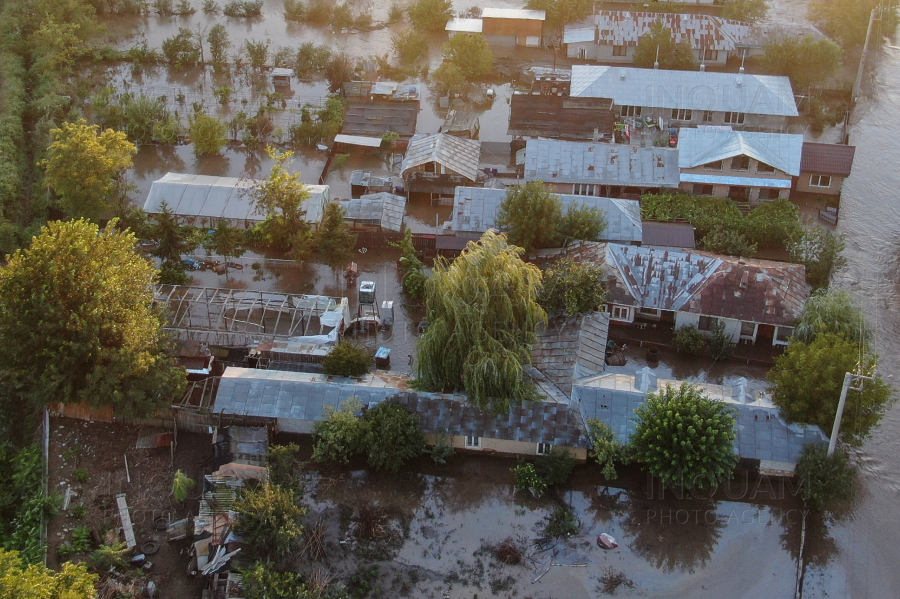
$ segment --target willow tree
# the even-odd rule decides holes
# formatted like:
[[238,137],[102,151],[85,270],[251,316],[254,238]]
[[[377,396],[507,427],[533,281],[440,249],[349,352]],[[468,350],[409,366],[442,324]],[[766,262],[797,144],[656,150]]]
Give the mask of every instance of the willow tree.
[[527,264],[521,259],[522,249],[508,244],[505,236],[488,230],[478,243],[470,242],[465,251],[452,264],[439,258],[436,262],[433,275],[426,285],[427,330],[419,341],[417,376],[422,386],[438,391],[449,389],[464,391],[474,405],[494,411],[504,411],[513,403],[536,398],[534,386],[525,376],[523,366],[529,359],[530,346],[536,339],[535,328],[547,318],[537,300],[542,275],[537,267]]

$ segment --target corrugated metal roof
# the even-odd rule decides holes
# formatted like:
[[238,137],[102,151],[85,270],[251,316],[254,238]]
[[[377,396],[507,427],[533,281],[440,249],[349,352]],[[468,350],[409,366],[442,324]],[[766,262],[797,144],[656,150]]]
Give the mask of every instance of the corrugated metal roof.
[[[662,21],[666,29],[670,31],[676,43],[689,42],[694,49],[702,49],[732,51],[738,43],[746,37],[751,27],[748,23],[709,15],[686,13],[666,13],[635,11],[623,11],[601,10],[594,17],[593,22],[597,35],[598,43],[606,45],[636,46],[642,36],[650,32],[655,22]],[[572,28],[581,28],[584,24],[577,24]]]
[[677,187],[680,180],[677,149],[661,148],[648,148],[626,145],[539,139],[531,139],[526,142],[524,180],[542,180],[548,182],[660,187]]
[[538,20],[542,21],[546,19],[546,11],[542,10],[515,9],[511,8],[495,8],[489,7],[482,10],[482,18],[513,19]]
[[363,195],[358,199],[342,200],[341,204],[345,210],[347,219],[354,220],[378,221],[382,229],[400,232],[405,214],[406,202],[405,197],[385,192]]
[[[506,198],[506,189],[500,189],[469,187],[456,187],[452,219],[454,231],[482,233],[492,228],[496,228],[496,217],[500,206]],[[640,205],[638,201],[630,200],[561,194],[559,197],[565,211],[570,206],[575,204],[602,210],[607,221],[607,228],[602,234],[603,239],[626,242],[640,242],[642,238],[641,231]]]
[[468,18],[453,18],[448,21],[445,30],[452,32],[477,33],[482,33],[483,23],[482,19]]
[[[740,457],[793,465],[797,460],[805,443],[826,444],[828,439],[817,426],[789,424],[781,417],[778,409],[765,402],[744,403],[739,399],[722,395],[714,386],[699,384],[699,389],[715,400],[726,401],[736,415],[734,450]],[[573,390],[572,403],[577,405],[585,421],[595,418],[609,425],[620,443],[628,443],[636,428],[638,420],[635,410],[645,402],[645,390],[654,391],[667,385],[682,385],[684,381],[656,381],[654,376],[649,387],[640,385],[635,377],[614,374],[600,376],[584,385],[576,384]]]
[[749,114],[785,116],[799,116],[789,77],[697,71],[686,71],[586,65],[576,65],[572,67],[571,97],[612,97],[618,106],[635,106],[659,108],[742,112]]
[[347,135],[374,137],[378,137],[390,131],[395,131],[402,137],[411,137],[415,132],[419,109],[419,100],[404,102],[383,101],[373,102],[352,102],[347,105],[343,127],[341,133]]
[[601,312],[596,312],[566,319],[547,326],[538,333],[538,338],[531,351],[532,365],[544,375],[567,396],[571,395],[573,382],[602,373],[605,369],[605,364],[609,325],[609,318]]
[[[215,177],[174,173],[168,173],[160,179],[152,183],[150,191],[144,205],[144,210],[149,214],[158,214],[162,212],[162,203],[166,202],[171,212],[178,216],[193,218],[199,217],[213,219],[223,218],[256,222],[265,220],[265,215],[257,212],[254,206],[249,191],[260,181],[223,177]],[[311,195],[304,203],[307,221],[311,223],[321,222],[324,204],[329,194],[329,185],[305,185]]]
[[372,137],[355,135],[339,134],[334,137],[334,143],[342,143],[352,145],[377,148],[380,147],[383,141],[380,137]]
[[815,143],[803,143],[800,169],[802,172],[828,174],[846,177],[850,175],[855,154],[855,147],[846,145]]
[[410,141],[401,168],[400,175],[403,176],[406,171],[412,168],[434,162],[439,164],[452,171],[473,181],[477,180],[477,175],[480,156],[480,141],[468,139],[445,134],[415,134]]
[[803,135],[764,132],[736,131],[728,127],[698,127],[696,128],[680,128],[679,133],[678,144],[680,168],[691,168],[737,156],[747,156],[771,166],[792,176],[799,176],[803,144]]
[[596,37],[596,26],[592,23],[582,24],[567,25],[564,30],[563,43],[566,44],[594,42]]
[[590,140],[594,139],[595,130],[602,137],[611,137],[615,120],[612,98],[578,98],[524,94],[514,94],[510,101],[509,134],[515,136],[554,137]]

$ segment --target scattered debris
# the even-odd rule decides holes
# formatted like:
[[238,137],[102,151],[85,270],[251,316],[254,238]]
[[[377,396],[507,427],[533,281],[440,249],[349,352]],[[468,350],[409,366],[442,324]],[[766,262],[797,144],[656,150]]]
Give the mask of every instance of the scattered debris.
[[511,539],[507,539],[493,548],[492,552],[495,558],[505,564],[510,565],[519,565],[523,560],[523,555],[520,549]]
[[385,510],[376,506],[368,505],[360,507],[355,518],[353,519],[356,524],[356,537],[361,540],[375,541],[384,540],[390,536],[390,532],[386,524],[388,520],[388,516]]
[[603,584],[602,591],[607,594],[612,594],[619,588],[617,587],[624,585],[629,588],[634,588],[634,583],[623,572],[614,570],[611,566],[600,579],[601,583]]
[[319,561],[326,557],[325,544],[325,527],[324,522],[320,520],[313,525],[306,528],[306,540],[302,550],[304,555],[313,561]]

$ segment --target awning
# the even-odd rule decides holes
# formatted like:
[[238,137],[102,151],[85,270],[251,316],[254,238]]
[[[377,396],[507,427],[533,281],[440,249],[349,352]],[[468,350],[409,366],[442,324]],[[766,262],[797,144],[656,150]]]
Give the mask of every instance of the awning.
[[704,174],[681,174],[680,179],[681,183],[695,183],[753,187],[791,189],[791,181],[784,179],[769,179],[749,177],[740,177],[720,176]]
[[360,136],[341,134],[337,134],[334,139],[334,143],[342,143],[350,145],[369,147],[380,147],[382,143],[382,139],[376,137]]

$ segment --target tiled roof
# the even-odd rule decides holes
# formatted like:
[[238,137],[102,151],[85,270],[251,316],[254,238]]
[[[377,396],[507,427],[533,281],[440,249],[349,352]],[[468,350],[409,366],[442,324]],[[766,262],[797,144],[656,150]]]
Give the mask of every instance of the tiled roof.
[[801,316],[811,290],[805,279],[805,269],[802,265],[711,254],[694,250],[689,252],[664,249],[589,242],[575,242],[566,251],[572,259],[605,265],[608,270],[611,302],[648,308],[678,311],[766,324],[790,326]]
[[728,127],[717,127],[705,126],[694,128],[680,128],[678,137],[679,165],[682,169],[692,168],[713,162],[743,155],[764,163],[793,176],[799,176],[804,135],[745,131],[736,131]]
[[803,143],[800,171],[804,172],[836,175],[846,177],[850,175],[855,153],[855,146],[818,143]]
[[467,139],[445,134],[415,134],[410,141],[401,168],[401,177],[409,169],[433,162],[440,164],[446,168],[473,181],[477,180],[477,174],[480,156],[480,141]]
[[571,393],[573,382],[600,374],[605,370],[606,346],[608,338],[609,320],[601,311],[570,318],[551,324],[539,331],[537,341],[532,348],[532,365],[544,375],[568,397]]
[[526,143],[524,181],[541,180],[551,183],[577,183],[634,186],[667,187],[677,187],[680,180],[680,171],[678,165],[678,150],[665,148],[648,148],[626,145],[541,139],[529,139]]
[[509,128],[510,135],[557,137],[573,139],[593,139],[595,130],[603,137],[611,136],[615,119],[612,98],[576,98],[538,95],[516,94],[511,97]]
[[[765,400],[746,403],[750,398],[741,397],[739,388],[698,385],[703,392],[713,399],[726,402],[734,409],[736,417],[734,449],[740,457],[778,463],[792,466],[796,463],[805,443],[825,444],[829,441],[818,427],[793,424],[788,424],[780,415],[778,409]],[[637,417],[634,411],[644,403],[645,393],[669,385],[682,385],[685,381],[672,381],[656,380],[654,376],[649,376],[649,384],[640,384],[639,378],[625,375],[613,374],[600,376],[583,384],[576,384],[573,390],[572,403],[576,405],[586,421],[596,418],[608,424],[616,435],[619,442],[627,443],[636,429]]]
[[443,433],[453,436],[472,436],[533,443],[547,443],[557,446],[574,448],[590,446],[585,434],[579,412],[562,403],[528,402],[512,408],[507,414],[492,415],[462,401],[446,397],[413,393],[399,393],[393,400],[405,405],[419,416],[421,425],[426,434]]
[[343,200],[341,204],[345,210],[347,220],[378,220],[382,229],[399,232],[401,230],[406,209],[406,198],[386,192],[377,193],[364,195],[357,199]]
[[787,77],[701,71],[686,71],[586,65],[576,65],[572,67],[571,97],[612,97],[617,106],[637,106],[670,109],[681,109],[741,112],[760,115],[799,116],[790,81]]
[[693,225],[689,223],[675,223],[644,221],[642,224],[642,245],[647,246],[679,248],[682,249],[693,249],[695,246],[695,233]]
[[[469,232],[482,233],[496,226],[496,217],[500,206],[506,197],[506,189],[501,189],[470,187],[456,187],[452,219],[454,230],[458,232]],[[564,212],[571,204],[602,210],[608,225],[602,234],[603,239],[622,242],[641,241],[640,203],[634,200],[617,199],[559,194]]]
[[650,32],[653,25],[658,21],[662,21],[666,29],[671,32],[676,43],[687,40],[694,49],[703,49],[732,51],[750,30],[750,25],[744,22],[707,15],[684,13],[667,13],[600,10],[594,17],[594,23],[598,33],[599,44],[636,46],[641,37]]

